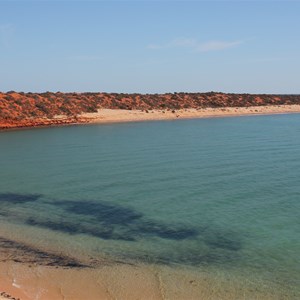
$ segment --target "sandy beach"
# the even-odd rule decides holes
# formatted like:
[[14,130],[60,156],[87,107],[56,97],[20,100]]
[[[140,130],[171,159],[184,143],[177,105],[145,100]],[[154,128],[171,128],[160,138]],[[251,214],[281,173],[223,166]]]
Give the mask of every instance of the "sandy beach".
[[81,270],[77,269],[58,268],[41,266],[30,266],[19,263],[1,263],[0,283],[0,299],[23,300],[72,300],[95,299],[107,300],[116,299],[143,299],[147,300],[182,299],[221,299],[225,300],[242,299],[262,299],[266,300],[283,299],[288,299],[288,291],[280,290],[266,285],[258,280],[249,281],[249,278],[239,280],[220,273],[218,277],[213,276],[206,271],[198,272],[165,266],[151,265],[126,265],[104,266],[102,268]]
[[300,113],[300,105],[272,105],[270,106],[262,106],[240,107],[212,108],[191,109],[171,110],[151,110],[147,111],[137,110],[107,109],[100,109],[95,113],[86,113],[79,116],[80,119],[85,123],[103,123],[126,122],[148,121],[161,120],[191,119],[196,118],[225,117],[258,115],[271,114]]
[[6,130],[19,128],[47,127],[52,126],[63,126],[67,125],[96,123],[97,124],[116,123],[131,122],[154,121],[188,119],[224,117],[233,117],[259,115],[285,114],[294,113],[300,113],[300,105],[270,105],[266,106],[233,107],[211,108],[191,108],[175,110],[167,109],[140,110],[114,109],[100,108],[97,112],[87,113],[71,116],[60,114],[62,115],[55,115],[51,118],[37,118],[22,119],[17,122],[0,122],[0,130]]

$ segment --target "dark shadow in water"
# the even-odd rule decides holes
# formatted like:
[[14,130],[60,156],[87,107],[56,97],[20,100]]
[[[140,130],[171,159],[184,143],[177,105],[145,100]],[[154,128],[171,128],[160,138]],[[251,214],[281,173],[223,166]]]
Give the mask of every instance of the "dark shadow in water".
[[134,259],[142,261],[145,263],[153,263],[166,265],[183,264],[193,266],[223,265],[225,264],[229,265],[232,263],[234,264],[241,256],[240,252],[232,251],[225,251],[221,249],[209,249],[209,251],[205,253],[201,253],[201,251],[196,249],[191,249],[187,248],[181,249],[176,249],[167,253],[149,253],[142,255],[137,253],[131,254],[127,252],[123,259]]
[[[165,252],[163,248],[160,252],[153,253],[149,252],[145,254],[139,254],[135,253],[134,256],[130,257],[131,254],[126,253],[126,257],[134,258],[145,262],[172,265],[172,264],[201,265],[222,265],[226,264],[227,265],[234,264],[237,260],[241,258],[241,253],[243,237],[239,233],[229,230],[212,226],[206,226],[198,229],[198,235],[194,242],[189,246],[182,243],[175,245],[173,250]],[[202,246],[206,244],[206,248]]]
[[[119,254],[125,261],[129,259],[138,260],[148,263],[155,263],[171,265],[175,263],[191,265],[228,264],[237,260],[240,256],[239,251],[241,247],[241,242],[240,238],[237,234],[231,233],[221,230],[219,232],[205,228],[198,237],[199,249],[189,248],[183,244],[179,244],[173,251],[165,253],[163,251],[151,252],[141,255],[138,253],[131,254],[126,252],[126,255]],[[157,225],[156,223],[151,223],[150,227],[141,229],[119,228],[108,227],[103,228],[98,226],[77,224],[69,222],[56,222],[48,220],[41,221],[31,218],[26,221],[26,224],[31,225],[71,234],[85,234],[107,240],[137,241],[141,238],[147,238],[149,233],[146,231],[150,230],[150,235],[158,236],[164,239],[164,234],[181,234],[179,230],[175,231],[172,227],[169,228],[163,224],[163,234],[160,233],[161,228],[156,228],[153,234],[153,227]],[[200,242],[207,244],[209,250],[203,253],[200,249],[204,249]],[[195,231],[191,231],[192,236]],[[184,237],[188,234],[184,232]],[[114,232],[116,230],[122,233]]]
[[[174,245],[177,248],[164,254],[163,249],[155,253],[135,254],[126,253],[125,259],[137,259],[147,262],[154,263],[171,264],[178,263],[192,265],[219,264],[229,263],[237,260],[240,254],[240,250],[242,247],[242,238],[238,233],[229,231],[222,228],[217,228],[211,225],[200,228],[196,228],[189,226],[166,223],[147,218],[141,213],[131,208],[103,201],[81,201],[61,200],[56,202],[50,201],[48,205],[54,205],[61,208],[65,218],[57,220],[55,217],[47,218],[42,218],[38,216],[29,218],[24,221],[27,225],[40,227],[73,235],[78,234],[84,234],[107,240],[115,240],[137,242],[143,239],[154,238],[158,238],[172,240],[180,242]],[[35,201],[42,195],[0,194],[5,201],[12,199],[18,204],[28,201]],[[34,250],[25,248],[25,252],[29,252],[41,258],[46,257],[47,262],[47,254],[38,250]],[[59,256],[50,256],[50,263],[67,264],[64,259],[60,260]],[[192,244],[192,248],[184,243],[180,243],[181,240],[193,240]],[[6,245],[1,242],[0,248]],[[78,223],[78,215],[82,217]]]
[[43,220],[43,221],[31,218],[30,218],[25,221],[25,223],[32,226],[36,226],[66,233],[73,235],[74,234],[86,234],[92,236],[101,238],[107,240],[113,240],[136,241],[133,237],[126,235],[120,234],[113,232],[113,228],[109,227],[104,227],[89,225],[85,225],[76,223],[68,222],[58,222],[47,220]]
[[214,232],[210,232],[210,234],[206,234],[204,241],[211,248],[217,248],[224,249],[232,251],[237,251],[241,250],[242,244],[240,239],[234,239],[234,234],[232,233],[221,232],[213,231]]
[[[103,228],[111,228],[112,232],[111,237],[107,236],[106,238],[126,240],[129,241],[134,241],[138,238],[152,235],[166,239],[179,240],[190,238],[196,238],[198,231],[193,228],[187,228],[183,226],[167,225],[160,222],[156,222],[145,218],[143,214],[133,209],[119,205],[104,202],[78,201],[60,201],[55,203],[55,205],[61,206],[67,211],[76,214],[83,215],[94,218],[98,227]],[[122,234],[115,234],[121,230]]]
[[1,257],[5,256],[6,252],[8,257],[7,259],[22,263],[36,264],[48,266],[56,266],[68,268],[86,268],[91,266],[82,263],[73,258],[68,257],[63,255],[53,254],[55,253],[49,253],[27,245],[11,240],[0,237],[0,247]]
[[196,238],[198,234],[198,231],[194,228],[179,227],[177,226],[167,225],[149,220],[139,222],[135,227],[134,226],[131,230],[132,233],[138,235],[151,235],[160,237],[160,238],[176,240],[181,240],[189,238]]
[[0,203],[2,202],[14,204],[19,204],[28,202],[32,202],[37,200],[43,195],[37,194],[27,194],[9,193],[0,193]]
[[69,212],[81,215],[93,216],[95,218],[103,224],[112,225],[125,225],[133,222],[139,219],[144,215],[132,209],[117,205],[109,203],[102,202],[96,201],[98,202],[80,201],[61,201],[54,203],[62,206]]

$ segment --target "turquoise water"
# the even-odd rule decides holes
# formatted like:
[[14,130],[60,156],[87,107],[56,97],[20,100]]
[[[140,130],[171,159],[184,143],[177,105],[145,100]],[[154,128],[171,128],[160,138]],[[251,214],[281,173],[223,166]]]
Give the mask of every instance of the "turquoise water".
[[0,132],[0,235],[6,239],[0,246],[7,247],[7,240],[30,245],[36,249],[54,249],[67,255],[71,253],[80,260],[89,257],[107,256],[121,260],[199,269],[206,268],[245,276],[255,277],[292,291],[295,298],[299,295],[300,271],[300,114],[289,115],[261,116],[100,125],[76,126]]

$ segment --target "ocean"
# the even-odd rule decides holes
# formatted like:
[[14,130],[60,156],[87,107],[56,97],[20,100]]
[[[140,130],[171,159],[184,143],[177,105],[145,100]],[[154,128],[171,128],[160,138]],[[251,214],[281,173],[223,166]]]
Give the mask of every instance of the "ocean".
[[[90,267],[91,258],[95,269],[106,261],[138,265],[165,266],[174,271],[179,270],[208,275],[212,278],[241,283],[236,293],[236,299],[265,299],[264,295],[277,295],[279,299],[300,299],[300,114],[239,117],[74,126],[29,129],[0,132],[0,253],[12,251],[15,264],[28,262],[58,268],[73,268]],[[244,296],[243,287],[249,292],[249,285],[252,290],[248,297]]]

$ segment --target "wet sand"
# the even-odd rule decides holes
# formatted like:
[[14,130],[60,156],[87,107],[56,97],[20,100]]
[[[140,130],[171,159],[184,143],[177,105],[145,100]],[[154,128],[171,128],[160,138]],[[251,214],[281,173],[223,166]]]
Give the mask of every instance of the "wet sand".
[[152,110],[144,111],[140,110],[100,109],[95,113],[87,113],[80,115],[80,119],[87,123],[100,123],[123,122],[145,121],[160,120],[190,119],[197,118],[224,117],[257,115],[272,114],[300,113],[300,105],[273,105],[271,106],[263,106],[241,107],[211,108],[171,110]]
[[181,299],[222,299],[226,300],[241,299],[262,299],[266,300],[283,299],[292,299],[287,291],[275,289],[271,286],[267,286],[262,282],[246,279],[239,282],[235,279],[220,273],[217,277],[207,272],[198,272],[172,267],[153,265],[124,265],[106,266],[95,269],[74,269],[39,266],[29,266],[24,263],[0,263],[0,293],[5,292],[3,299],[15,299],[30,300],[35,299],[44,300],[63,299],[67,300],[92,299]]

